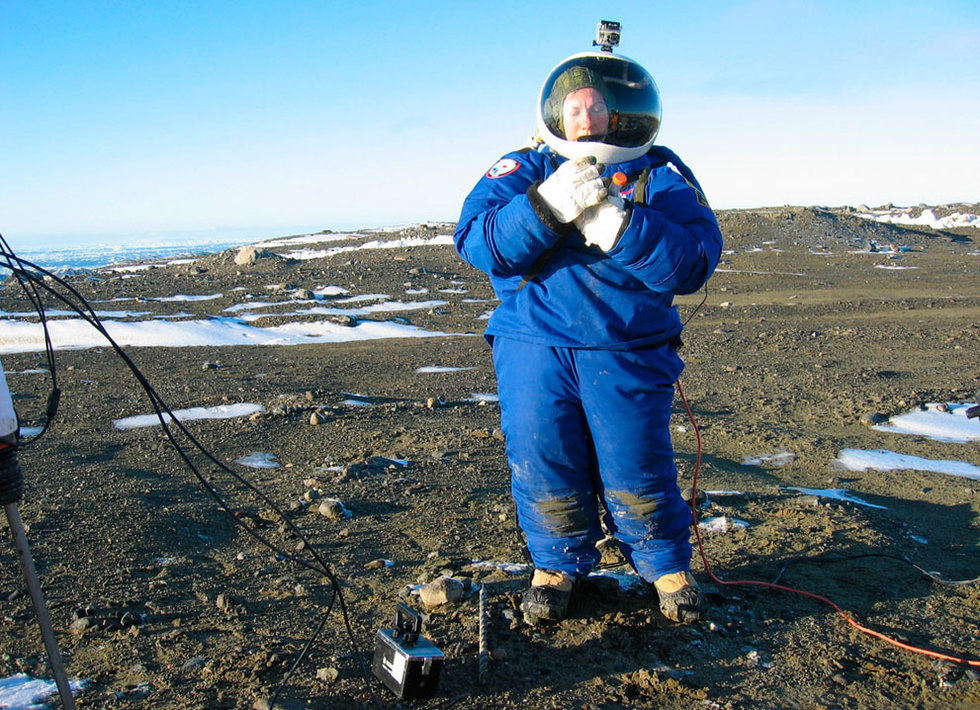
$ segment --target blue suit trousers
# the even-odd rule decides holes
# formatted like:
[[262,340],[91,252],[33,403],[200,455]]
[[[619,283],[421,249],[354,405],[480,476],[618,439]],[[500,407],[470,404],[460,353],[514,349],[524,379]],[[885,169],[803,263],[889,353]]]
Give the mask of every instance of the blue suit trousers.
[[689,569],[691,511],[680,495],[669,429],[674,385],[684,365],[671,345],[623,351],[542,346],[498,336],[492,342],[503,429],[519,523],[536,567],[582,576],[592,570],[601,556],[594,544],[603,536],[600,520],[600,501],[605,510],[602,523],[619,541],[621,549],[641,577],[650,582],[661,575]]

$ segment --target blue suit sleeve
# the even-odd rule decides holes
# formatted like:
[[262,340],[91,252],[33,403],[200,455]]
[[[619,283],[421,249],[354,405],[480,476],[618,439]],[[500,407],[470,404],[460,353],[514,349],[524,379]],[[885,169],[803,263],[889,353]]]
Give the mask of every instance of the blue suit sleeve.
[[465,200],[454,237],[456,250],[466,262],[489,275],[505,279],[523,276],[539,256],[560,239],[566,227],[557,222],[537,196],[536,184],[546,176],[543,166],[534,164],[531,154],[511,153],[502,160],[512,160],[518,165],[512,172],[501,177],[483,176]]
[[654,292],[682,294],[693,293],[703,286],[714,270],[720,258],[722,247],[722,237],[716,218],[699,190],[669,168],[660,168],[646,189],[649,196],[646,204],[634,205],[626,229],[608,254]]

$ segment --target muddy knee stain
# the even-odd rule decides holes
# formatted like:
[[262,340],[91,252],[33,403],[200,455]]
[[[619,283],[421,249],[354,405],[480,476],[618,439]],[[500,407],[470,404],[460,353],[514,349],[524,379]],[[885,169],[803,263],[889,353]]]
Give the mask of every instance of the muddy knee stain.
[[646,519],[655,513],[658,507],[658,501],[651,497],[643,497],[627,491],[608,491],[607,498],[614,508],[614,514],[624,515],[636,519]]
[[581,533],[589,528],[591,520],[590,513],[577,496],[566,496],[559,498],[553,498],[537,502],[536,507],[542,524],[555,532],[564,535],[573,535]]

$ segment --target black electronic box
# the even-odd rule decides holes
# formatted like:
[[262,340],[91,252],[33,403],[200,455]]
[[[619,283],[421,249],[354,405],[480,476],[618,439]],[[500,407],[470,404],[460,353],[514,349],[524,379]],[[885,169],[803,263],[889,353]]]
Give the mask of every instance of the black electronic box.
[[420,636],[421,618],[403,603],[398,603],[395,614],[394,629],[378,629],[375,640],[375,652],[372,665],[373,673],[400,699],[415,699],[430,698],[435,694],[445,655],[426,638]]

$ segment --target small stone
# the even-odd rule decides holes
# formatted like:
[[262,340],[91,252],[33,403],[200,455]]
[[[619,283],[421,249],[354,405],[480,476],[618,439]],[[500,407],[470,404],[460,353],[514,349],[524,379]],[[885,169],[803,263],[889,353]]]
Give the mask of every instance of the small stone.
[[888,421],[888,416],[879,412],[867,412],[861,416],[860,422],[867,426],[873,426]]
[[500,648],[496,648],[491,650],[489,655],[491,660],[501,662],[508,660],[508,655],[506,649]]
[[367,562],[364,566],[365,569],[381,569],[386,568],[387,564],[386,560],[380,558]]
[[318,426],[326,421],[323,415],[319,411],[315,411],[310,414],[309,421],[310,426]]
[[[688,487],[683,489],[681,493],[682,498],[689,506],[695,494],[694,488]],[[697,507],[701,507],[707,503],[707,496],[701,488],[696,491],[696,503]]]
[[325,499],[320,504],[317,511],[323,516],[333,520],[344,520],[347,516],[347,512],[341,501],[334,499]]
[[440,576],[431,583],[423,585],[419,591],[420,599],[425,607],[432,608],[445,604],[458,602],[462,597],[464,589],[462,582],[452,577]]
[[181,673],[188,673],[203,668],[209,660],[202,656],[198,656],[192,658],[185,662],[181,668]]
[[[307,705],[299,701],[295,701],[287,699],[279,698],[275,702],[275,710],[305,710]],[[253,704],[251,710],[270,710],[272,707],[272,697],[263,697],[256,700]]]
[[265,249],[250,245],[241,248],[235,257],[234,262],[238,265],[251,265],[255,263],[260,259],[265,258],[270,258],[275,257],[273,253]]
[[320,680],[326,683],[330,683],[337,680],[339,673],[338,668],[330,667],[317,668],[316,677]]
[[91,618],[87,617],[81,617],[76,619],[70,624],[69,628],[72,633],[80,634],[93,626],[93,622]]

